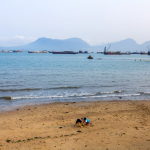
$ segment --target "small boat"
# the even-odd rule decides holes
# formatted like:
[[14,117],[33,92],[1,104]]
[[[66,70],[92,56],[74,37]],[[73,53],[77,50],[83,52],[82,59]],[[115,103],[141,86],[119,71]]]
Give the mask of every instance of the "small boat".
[[88,58],[87,56],[88,59],[93,59],[93,58],[90,54]]
[[79,53],[85,53],[83,51],[79,51]]

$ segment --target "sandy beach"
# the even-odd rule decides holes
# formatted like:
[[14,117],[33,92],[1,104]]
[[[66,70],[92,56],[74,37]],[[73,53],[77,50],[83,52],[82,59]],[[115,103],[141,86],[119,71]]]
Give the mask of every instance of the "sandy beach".
[[[150,101],[127,101],[107,101],[85,102],[54,103],[34,106],[26,106],[26,107],[17,109],[13,111],[5,112],[0,112],[0,150],[18,149],[25,150],[31,149],[66,150],[122,150],[150,150]],[[85,127],[74,127],[76,119],[83,117],[87,117],[91,122],[89,126]]]

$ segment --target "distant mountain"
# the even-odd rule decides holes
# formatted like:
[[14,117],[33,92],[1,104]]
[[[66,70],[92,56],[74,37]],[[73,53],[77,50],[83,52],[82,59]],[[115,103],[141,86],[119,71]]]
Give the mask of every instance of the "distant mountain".
[[48,50],[53,51],[51,50],[58,51],[63,51],[68,50],[79,51],[81,49],[87,49],[91,47],[91,46],[81,39],[79,38],[71,38],[63,40],[54,39],[46,38],[39,38],[39,39],[33,42],[26,45],[11,47],[1,47],[1,49],[8,50],[17,49],[21,49],[35,51],[40,50],[38,51],[44,50]]
[[110,50],[115,51],[123,51],[121,52],[130,51],[134,51],[138,50],[139,45],[132,39],[127,39],[117,42],[111,43],[104,45],[103,46],[103,47],[107,46],[108,48],[108,45],[111,45]]
[[106,47],[108,48],[110,44],[111,46],[109,50],[112,51],[117,51],[128,52],[126,51],[134,52],[138,51],[139,52],[143,51],[147,52],[148,51],[147,46],[148,46],[150,45],[150,41],[148,41],[140,45],[136,43],[133,39],[127,38],[129,39],[127,39],[120,41],[112,43],[110,43],[98,46],[94,46],[96,47],[94,48],[98,50],[99,48],[99,51],[103,51],[105,46]]
[[44,38],[40,38],[33,42],[26,45],[17,46],[11,47],[0,47],[0,51],[1,49],[6,50],[26,50],[35,51],[40,50],[38,51],[44,50],[57,51],[74,50],[72,51],[86,50],[96,52],[102,52],[104,49],[104,47],[107,47],[107,49],[110,44],[111,46],[109,50],[112,51],[123,51],[121,52],[132,51],[130,52],[139,51],[137,52],[143,51],[147,52],[148,51],[147,46],[149,46],[150,45],[150,41],[148,41],[140,45],[135,42],[134,40],[129,38],[124,40],[112,43],[105,44],[97,46],[91,46],[87,43],[81,39],[79,38],[71,38],[63,40],[46,38],[42,37]]

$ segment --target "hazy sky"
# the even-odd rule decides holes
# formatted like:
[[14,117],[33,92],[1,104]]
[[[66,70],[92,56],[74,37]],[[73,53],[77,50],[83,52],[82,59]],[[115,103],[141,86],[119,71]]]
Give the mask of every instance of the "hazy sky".
[[45,37],[55,39],[64,39],[73,37],[77,37],[82,39],[87,42],[91,45],[98,45],[104,43],[118,41],[123,40],[127,38],[131,38],[140,44],[150,40],[150,0],[0,0],[0,46],[8,46],[19,45],[29,43],[41,37]]

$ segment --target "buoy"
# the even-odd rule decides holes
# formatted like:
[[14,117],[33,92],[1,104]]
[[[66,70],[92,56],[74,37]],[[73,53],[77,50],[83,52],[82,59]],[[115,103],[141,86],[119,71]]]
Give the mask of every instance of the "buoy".
[[141,62],[141,59],[140,60]]
[[136,62],[136,59],[135,60]]

